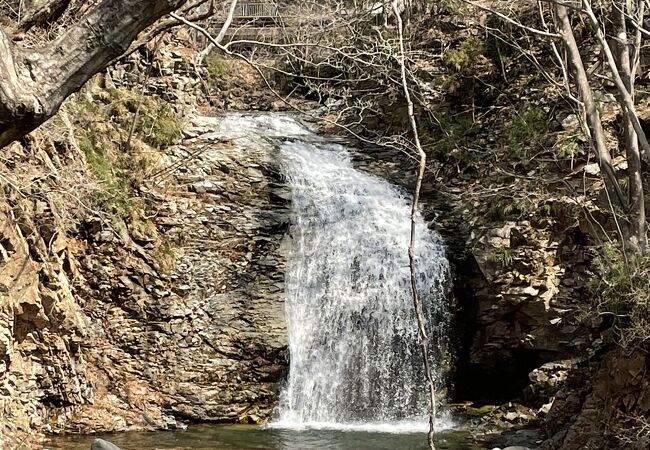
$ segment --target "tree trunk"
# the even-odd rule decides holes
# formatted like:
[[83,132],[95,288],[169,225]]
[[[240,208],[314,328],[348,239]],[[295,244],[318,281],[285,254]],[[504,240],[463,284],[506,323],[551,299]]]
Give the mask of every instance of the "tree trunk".
[[[629,237],[632,248],[643,248],[645,244],[645,211],[642,174],[641,169],[641,161],[638,138],[629,115],[625,113],[625,104],[619,93],[619,101],[622,111],[622,126],[627,158],[629,186]],[[633,99],[634,93],[634,75],[631,68],[635,64],[630,59],[626,18],[625,3],[621,2],[621,5],[612,5],[612,16],[616,31],[615,44],[616,58],[620,76],[627,91]]]
[[60,37],[42,48],[26,49],[18,47],[4,31],[0,28],[0,148],[30,132],[56,113],[65,99],[80,88],[88,79],[105,68],[112,60],[124,53],[138,34],[157,19],[181,6],[186,0],[126,0],[122,1],[102,0],[74,24]]
[[[238,0],[232,0],[227,16],[221,29],[215,40],[220,44],[223,40],[234,18]],[[214,50],[215,46],[211,41],[197,56],[195,63],[198,67],[201,65],[206,57]]]
[[573,32],[566,7],[559,3],[554,3],[558,29],[567,53],[572,75],[585,109],[587,125],[593,150],[601,169],[607,190],[614,199],[617,205],[622,207],[626,206],[626,200],[617,181],[611,161],[611,157],[607,146],[604,132],[599,112],[593,97],[593,94]]
[[24,15],[21,19],[18,27],[18,31],[25,32],[36,26],[41,26],[48,22],[55,20],[62,15],[70,3],[70,0],[34,0],[36,1],[26,2],[26,11]]
[[624,82],[619,74],[619,70],[613,54],[599,23],[588,1],[584,0],[582,2],[584,10],[589,18],[591,23],[595,29],[596,34],[601,44],[605,58],[612,72],[612,79],[618,90],[622,101],[623,111],[628,117],[635,130],[642,149],[646,158],[650,159],[650,143],[647,139],[640,123],[634,104],[632,97],[626,88]]

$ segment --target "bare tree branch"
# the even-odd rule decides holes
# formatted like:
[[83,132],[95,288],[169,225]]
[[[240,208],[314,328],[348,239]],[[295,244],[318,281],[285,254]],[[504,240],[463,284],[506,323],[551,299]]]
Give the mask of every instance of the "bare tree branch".
[[608,64],[611,70],[613,79],[623,102],[624,112],[628,117],[631,122],[643,149],[643,154],[646,159],[650,160],[650,145],[643,130],[631,95],[622,79],[612,51],[588,0],[581,0],[585,11],[596,31],[596,34],[602,46]]
[[570,22],[566,6],[556,3],[555,10],[560,31],[572,70],[576,85],[580,94],[580,99],[584,105],[588,127],[595,155],[603,172],[607,188],[616,195],[618,204],[622,206],[626,204],[625,197],[621,190],[611,163],[611,157],[606,142],[599,111],[593,97],[593,93],[587,77],[580,52]]
[[542,36],[556,38],[561,38],[560,34],[547,31],[541,30],[527,26],[518,21],[513,19],[502,13],[493,9],[471,0],[461,0],[468,4],[477,8],[495,15],[505,21],[518,27],[526,30],[532,33]]
[[403,32],[403,23],[397,1],[394,1],[392,7],[398,23],[399,47],[399,60],[402,85],[408,109],[408,115],[414,142],[419,155],[419,163],[418,174],[414,191],[411,213],[410,241],[408,249],[412,295],[419,334],[423,361],[429,396],[429,429],[427,437],[428,445],[430,450],[435,450],[435,428],[436,400],[435,385],[429,360],[429,342],[423,310],[417,287],[417,276],[415,256],[416,232],[418,205],[421,187],[426,167],[426,154],[422,148],[420,141],[417,124],[414,112],[414,106],[411,98],[406,71],[406,63]]
[[[629,114],[624,113],[622,118],[628,169],[628,189],[630,225],[629,236],[631,249],[643,248],[645,244],[645,211],[641,159],[639,152],[639,141]],[[626,10],[629,5],[624,4],[620,5],[612,3],[612,15],[616,31],[615,48],[621,78],[627,91],[633,96],[635,78],[630,67],[634,66],[637,56],[630,56],[628,41],[626,17]]]
[[[221,29],[215,39],[216,42],[221,43],[223,40],[234,18],[235,12],[237,6],[238,0],[232,0],[230,6],[227,16]],[[211,41],[208,46],[197,55],[196,64],[201,65],[203,61],[215,47]]]

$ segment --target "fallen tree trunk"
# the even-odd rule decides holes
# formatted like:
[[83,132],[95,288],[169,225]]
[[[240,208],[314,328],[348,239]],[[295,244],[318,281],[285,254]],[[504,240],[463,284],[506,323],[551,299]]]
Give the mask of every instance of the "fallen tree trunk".
[[27,134],[55,114],[65,99],[78,90],[91,77],[102,70],[114,59],[124,53],[140,32],[164,15],[182,6],[186,0],[127,0],[123,1],[103,0],[75,23],[61,36],[42,48],[26,49],[16,45],[5,31],[0,28],[0,148]]

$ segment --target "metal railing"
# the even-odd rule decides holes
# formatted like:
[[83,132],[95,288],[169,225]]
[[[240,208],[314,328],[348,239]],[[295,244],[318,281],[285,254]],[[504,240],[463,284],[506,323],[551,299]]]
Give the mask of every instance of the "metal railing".
[[267,2],[243,2],[237,4],[235,10],[234,17],[239,19],[246,18],[276,18],[278,15],[278,8],[275,4]]

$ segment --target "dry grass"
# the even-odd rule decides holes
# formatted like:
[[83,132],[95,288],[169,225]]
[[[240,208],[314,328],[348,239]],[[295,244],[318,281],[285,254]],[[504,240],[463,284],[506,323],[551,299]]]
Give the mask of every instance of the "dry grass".
[[588,284],[588,288],[593,298],[593,305],[597,314],[605,320],[611,322],[616,341],[622,348],[632,350],[639,347],[646,348],[650,340],[650,253],[624,253],[619,246],[612,244],[606,244],[594,260],[592,277]]

